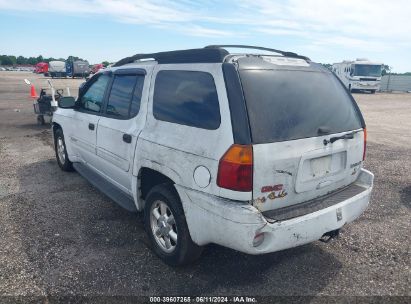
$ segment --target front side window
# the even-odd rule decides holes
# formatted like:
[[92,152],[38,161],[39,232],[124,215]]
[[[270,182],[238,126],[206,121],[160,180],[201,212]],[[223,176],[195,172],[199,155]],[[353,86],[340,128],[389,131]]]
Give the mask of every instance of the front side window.
[[111,76],[103,74],[96,79],[88,88],[86,92],[82,95],[79,101],[79,107],[84,110],[92,112],[100,112],[101,107],[103,102],[105,91]]
[[169,122],[200,128],[213,130],[218,128],[221,120],[220,115],[219,103],[214,80],[211,74],[205,72],[189,71],[177,71],[165,70],[159,72],[156,77],[153,101],[153,114],[156,119]]

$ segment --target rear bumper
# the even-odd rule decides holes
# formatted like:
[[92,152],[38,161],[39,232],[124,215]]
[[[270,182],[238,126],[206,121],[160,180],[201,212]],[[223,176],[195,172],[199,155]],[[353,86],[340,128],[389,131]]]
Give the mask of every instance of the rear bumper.
[[[260,254],[273,252],[306,244],[318,240],[327,232],[341,228],[345,224],[353,221],[361,215],[368,205],[372,189],[374,176],[371,172],[363,169],[355,183],[364,188],[362,192],[334,205],[306,215],[286,220],[271,223],[263,216],[261,212],[251,205],[222,199],[214,196],[191,190],[175,185],[183,204],[187,222],[193,241],[199,245],[214,243],[250,254]],[[257,247],[253,247],[254,236],[259,233],[264,233],[264,241]]]
[[351,84],[351,89],[364,90],[379,90],[380,88],[380,83],[378,82],[370,82],[366,83],[360,82],[355,82]]

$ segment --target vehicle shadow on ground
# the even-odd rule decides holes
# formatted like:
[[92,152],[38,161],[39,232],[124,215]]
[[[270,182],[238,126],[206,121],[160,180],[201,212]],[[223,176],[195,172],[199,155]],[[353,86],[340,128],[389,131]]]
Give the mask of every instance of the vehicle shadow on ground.
[[43,130],[47,130],[51,129],[51,125],[50,123],[46,123],[43,125],[37,124],[34,120],[33,123],[20,124],[13,126],[20,129],[28,130],[32,131],[33,130],[37,130],[41,131]]
[[200,260],[192,265],[179,268],[172,268],[162,263],[151,251],[148,239],[145,233],[141,214],[130,213],[124,210],[102,194],[75,172],[67,173],[61,171],[53,159],[25,165],[19,171],[20,193],[10,198],[13,205],[13,216],[34,276],[38,279],[47,294],[61,296],[70,294],[83,295],[270,295],[314,295],[320,293],[340,270],[342,265],[335,257],[324,250],[321,242],[262,256],[251,256],[215,245],[210,245],[206,247]]
[[408,186],[404,188],[400,191],[400,200],[402,204],[409,208],[411,208],[411,186]]

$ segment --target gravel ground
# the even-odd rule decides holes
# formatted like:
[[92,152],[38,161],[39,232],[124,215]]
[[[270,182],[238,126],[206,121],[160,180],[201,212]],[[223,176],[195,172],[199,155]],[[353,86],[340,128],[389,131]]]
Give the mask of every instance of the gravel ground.
[[[151,252],[140,215],[129,213],[116,205],[76,173],[64,173],[56,166],[49,127],[37,126],[28,94],[30,88],[22,82],[26,76],[38,86],[44,85],[44,77],[22,72],[0,72],[0,295],[7,296],[26,296],[25,300],[31,299],[47,302],[50,297],[77,295],[85,296],[192,295],[305,296],[304,302],[319,300],[318,296],[410,296],[411,172],[411,94],[354,94],[366,119],[369,139],[365,167],[375,173],[375,185],[370,206],[358,220],[344,227],[339,239],[326,244],[317,242],[300,247],[262,256],[251,256],[214,245],[206,248],[200,261],[193,265],[177,269],[166,266]],[[73,94],[82,80],[54,80],[55,87],[70,86]],[[378,299],[384,304],[388,298],[361,298],[372,301]],[[389,298],[405,303],[409,298]]]

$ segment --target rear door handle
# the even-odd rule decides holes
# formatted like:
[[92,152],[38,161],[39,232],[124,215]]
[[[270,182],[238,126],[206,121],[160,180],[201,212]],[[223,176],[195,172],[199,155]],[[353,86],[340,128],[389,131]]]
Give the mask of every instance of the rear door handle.
[[95,129],[95,125],[93,123],[89,123],[88,127],[90,131],[91,130],[94,130]]
[[132,139],[132,136],[129,134],[123,134],[123,141],[127,143],[131,143]]

